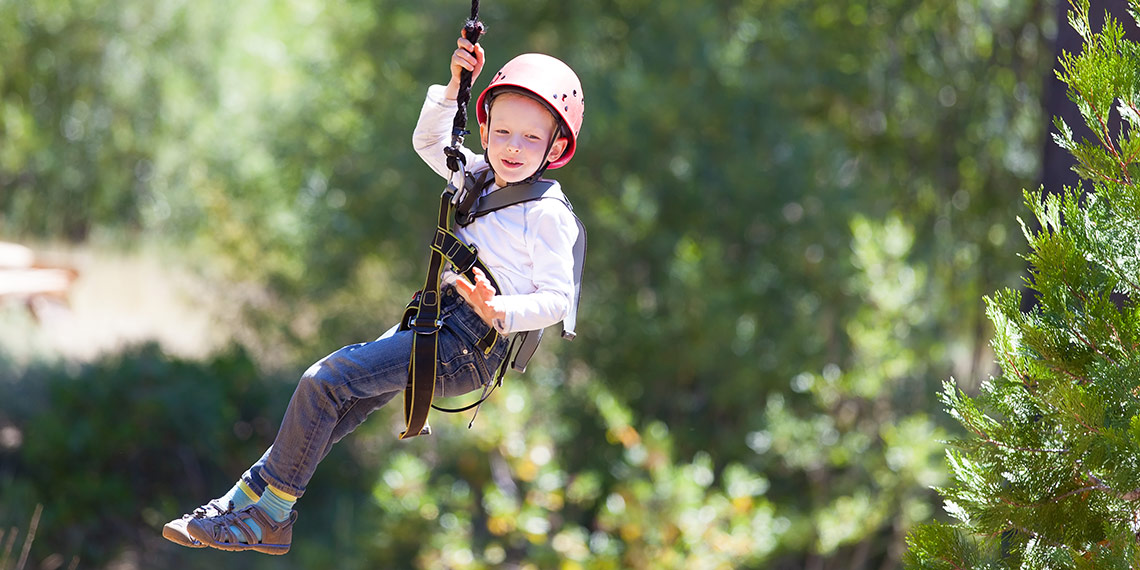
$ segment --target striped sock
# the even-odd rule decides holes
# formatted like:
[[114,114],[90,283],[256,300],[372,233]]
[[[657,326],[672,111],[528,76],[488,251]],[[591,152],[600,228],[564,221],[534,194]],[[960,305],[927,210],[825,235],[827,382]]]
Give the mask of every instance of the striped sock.
[[[266,490],[254,506],[264,512],[272,519],[278,522],[283,522],[289,518],[297,497],[275,488],[267,485]],[[246,523],[254,533],[259,542],[262,538],[262,530],[254,520],[247,520]],[[245,536],[237,527],[231,526],[230,531],[240,539],[244,541]]]
[[219,498],[223,504],[233,503],[233,510],[239,510],[257,502],[260,498],[248,485],[244,480],[239,480],[227,493]]
[[297,500],[297,497],[275,488],[271,486],[267,486],[267,492],[263,494],[257,503],[257,507],[264,511],[269,517],[278,522],[283,522],[289,518],[293,507]]

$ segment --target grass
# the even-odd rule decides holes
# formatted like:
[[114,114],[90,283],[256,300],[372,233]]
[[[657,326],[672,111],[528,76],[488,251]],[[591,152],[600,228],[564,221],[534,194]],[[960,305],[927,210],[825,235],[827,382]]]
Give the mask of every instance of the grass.
[[[42,504],[37,504],[33,514],[18,558],[13,567],[11,556],[15,545],[19,537],[20,532],[18,527],[14,527],[6,532],[0,528],[0,544],[3,544],[3,550],[0,556],[0,570],[24,570],[28,560],[33,542],[35,538],[43,508]],[[41,564],[41,568],[48,569],[55,569],[61,567],[63,563],[63,557],[59,554],[50,556]],[[79,559],[76,555],[70,562],[67,570],[74,570],[78,567]]]

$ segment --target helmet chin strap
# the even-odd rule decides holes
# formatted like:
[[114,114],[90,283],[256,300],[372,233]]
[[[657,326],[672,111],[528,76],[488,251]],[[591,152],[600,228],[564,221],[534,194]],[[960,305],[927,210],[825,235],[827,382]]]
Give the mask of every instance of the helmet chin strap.
[[[523,180],[516,182],[506,184],[504,187],[533,184],[539,180],[548,168],[551,162],[548,158],[555,142],[561,138],[567,127],[557,123],[557,117],[555,129],[543,155],[544,161],[541,167],[537,169],[534,173]],[[496,95],[493,93],[491,99],[486,104],[486,112],[487,124],[490,125],[491,109],[491,103]],[[497,177],[488,155],[489,151],[484,151],[484,159],[493,174]],[[549,104],[544,101],[532,97],[532,98],[550,109]],[[557,114],[553,113],[556,118]]]

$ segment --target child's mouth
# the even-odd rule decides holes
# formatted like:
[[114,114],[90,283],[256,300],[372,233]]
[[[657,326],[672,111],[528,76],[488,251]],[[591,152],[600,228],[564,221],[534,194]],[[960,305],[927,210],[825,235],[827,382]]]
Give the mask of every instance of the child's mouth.
[[522,162],[517,162],[505,159],[503,158],[502,163],[509,168],[517,168],[522,166]]

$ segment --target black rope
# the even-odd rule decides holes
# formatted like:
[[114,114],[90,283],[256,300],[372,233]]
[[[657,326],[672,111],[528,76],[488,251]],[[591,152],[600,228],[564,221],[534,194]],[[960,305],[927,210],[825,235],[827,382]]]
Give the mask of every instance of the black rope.
[[[453,172],[459,171],[460,165],[464,160],[460,149],[465,135],[469,133],[466,129],[468,119],[467,108],[470,101],[472,77],[471,71],[464,69],[460,75],[460,85],[457,100],[458,107],[453,123],[452,144],[445,149],[448,168]],[[477,44],[486,27],[478,18],[479,0],[472,0],[471,16],[464,24],[464,36],[473,44]]]

